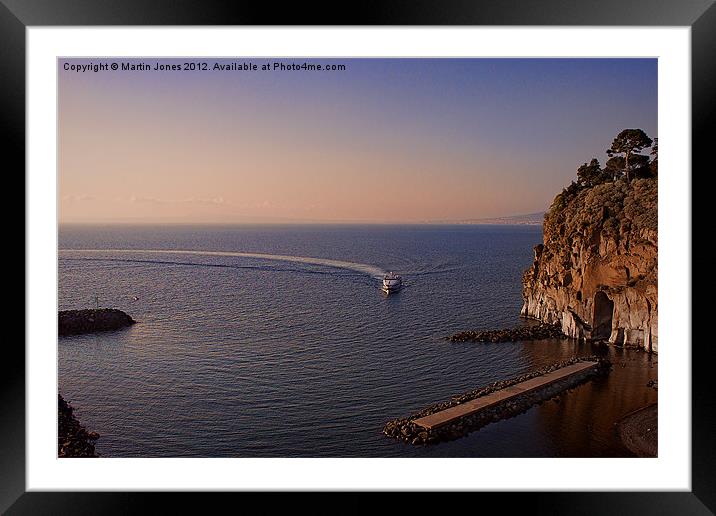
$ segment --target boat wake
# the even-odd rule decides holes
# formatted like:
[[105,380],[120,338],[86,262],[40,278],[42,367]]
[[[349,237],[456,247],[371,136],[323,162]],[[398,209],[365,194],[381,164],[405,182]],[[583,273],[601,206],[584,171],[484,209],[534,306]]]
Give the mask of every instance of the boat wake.
[[74,254],[87,253],[130,254],[128,253],[141,254],[174,255],[209,256],[252,258],[257,259],[316,265],[358,272],[381,280],[387,272],[377,266],[346,261],[309,257],[272,254],[223,251],[181,250],[139,249],[59,249],[60,253]]

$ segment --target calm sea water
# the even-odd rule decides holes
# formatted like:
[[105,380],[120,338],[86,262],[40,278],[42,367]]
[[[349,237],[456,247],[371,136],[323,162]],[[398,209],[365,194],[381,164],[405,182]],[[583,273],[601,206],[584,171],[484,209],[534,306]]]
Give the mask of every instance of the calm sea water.
[[[615,436],[614,420],[657,399],[656,392],[645,384],[656,375],[656,358],[643,353],[599,348],[612,356],[615,367],[607,379],[594,380],[517,417],[490,425],[460,440],[429,447],[416,447],[382,436],[381,429],[386,420],[410,414],[430,404],[495,381],[509,378],[564,358],[595,351],[570,340],[485,344],[451,344],[442,337],[461,330],[510,327],[526,323],[518,318],[521,302],[521,275],[532,260],[532,247],[541,241],[541,228],[521,226],[164,226],[62,226],[59,235],[59,309],[93,308],[96,296],[100,305],[125,310],[140,323],[117,332],[62,338],[58,342],[59,390],[72,404],[84,426],[101,434],[96,451],[107,457],[197,456],[202,457],[336,457],[445,456],[449,457],[630,456]],[[405,289],[388,297],[381,293],[379,276],[390,269],[404,275]]]

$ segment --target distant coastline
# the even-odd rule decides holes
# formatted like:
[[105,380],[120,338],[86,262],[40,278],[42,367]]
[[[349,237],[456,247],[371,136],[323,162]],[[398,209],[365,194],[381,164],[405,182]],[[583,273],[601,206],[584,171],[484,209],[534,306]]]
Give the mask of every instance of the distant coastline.
[[539,226],[543,225],[545,212],[538,212],[534,213],[492,218],[471,219],[457,222],[457,224],[495,225],[530,225]]
[[295,218],[289,219],[248,219],[233,221],[196,221],[168,219],[155,219],[151,220],[137,219],[126,219],[96,220],[91,222],[70,220],[61,222],[59,227],[136,226],[189,226],[193,227],[212,226],[224,227],[243,226],[275,226],[279,227],[290,226],[442,226],[469,225],[520,225],[541,226],[544,221],[545,211],[527,214],[514,215],[499,217],[468,219],[387,221],[373,220],[320,220]]

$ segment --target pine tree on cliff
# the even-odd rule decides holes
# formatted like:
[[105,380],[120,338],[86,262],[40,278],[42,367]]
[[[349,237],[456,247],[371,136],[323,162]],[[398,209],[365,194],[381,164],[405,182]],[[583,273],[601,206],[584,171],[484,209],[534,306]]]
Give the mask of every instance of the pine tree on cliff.
[[624,163],[625,163],[624,157],[620,156],[614,156],[607,160],[605,167],[605,172],[608,174],[612,181],[614,181],[623,174],[625,167]]
[[624,169],[627,181],[631,181],[631,169],[634,160],[630,158],[643,155],[637,154],[645,148],[651,147],[653,142],[642,129],[625,129],[619,133],[613,141],[611,146],[606,152],[611,158],[623,155],[624,163]]
[[658,174],[658,138],[654,138],[654,141],[651,152],[652,159],[649,165],[650,171],[652,176],[656,177]]
[[607,177],[605,171],[601,169],[601,166],[598,160],[593,158],[588,165],[586,162],[577,169],[578,185],[589,187],[602,183]]

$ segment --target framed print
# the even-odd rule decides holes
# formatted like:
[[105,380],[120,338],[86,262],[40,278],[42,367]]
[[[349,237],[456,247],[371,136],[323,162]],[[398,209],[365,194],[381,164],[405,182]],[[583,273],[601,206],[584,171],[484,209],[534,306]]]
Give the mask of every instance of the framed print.
[[26,348],[12,349],[4,385],[2,509],[14,513],[133,510],[143,503],[135,491],[417,491],[524,492],[516,499],[537,512],[594,513],[621,509],[707,514],[714,509],[713,405],[708,394],[709,346],[692,346],[692,169],[706,165],[706,130],[713,122],[714,7],[710,3],[631,2],[627,10],[613,2],[564,8],[560,2],[403,4],[385,2],[348,20],[318,6],[279,12],[214,3],[110,7],[90,2],[3,2],[1,23],[7,156],[16,156],[26,180]]

